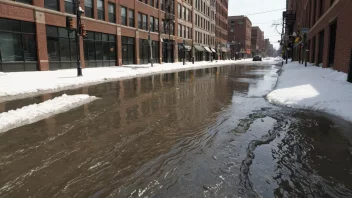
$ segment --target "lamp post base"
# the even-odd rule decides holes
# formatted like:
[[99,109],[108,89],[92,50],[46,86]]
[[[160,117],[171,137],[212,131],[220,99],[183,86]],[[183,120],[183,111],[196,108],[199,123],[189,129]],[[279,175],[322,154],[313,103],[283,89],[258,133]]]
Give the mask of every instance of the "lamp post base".
[[83,76],[82,73],[82,68],[77,68],[77,75],[78,77]]

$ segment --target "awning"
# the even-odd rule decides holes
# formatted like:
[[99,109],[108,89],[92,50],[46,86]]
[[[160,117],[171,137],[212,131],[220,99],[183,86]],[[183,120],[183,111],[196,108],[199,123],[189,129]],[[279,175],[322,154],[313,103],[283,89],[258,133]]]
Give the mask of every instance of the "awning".
[[198,51],[204,51],[206,50],[202,47],[198,45],[194,45],[195,49]]
[[221,49],[222,52],[227,52],[227,48],[223,47]]
[[207,52],[212,53],[212,52],[208,47],[204,47],[204,48]]
[[216,50],[212,48],[210,48],[212,52],[216,53]]

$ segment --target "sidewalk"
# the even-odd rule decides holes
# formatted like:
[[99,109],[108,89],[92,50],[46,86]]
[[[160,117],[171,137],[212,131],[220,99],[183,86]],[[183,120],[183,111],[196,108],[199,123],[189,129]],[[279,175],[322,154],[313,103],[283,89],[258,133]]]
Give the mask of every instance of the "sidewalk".
[[284,65],[282,74],[279,78],[276,89],[267,95],[268,101],[275,104],[294,108],[315,110],[331,114],[352,122],[352,83],[347,83],[347,74],[327,68],[323,68],[311,65],[306,67],[296,62],[290,62],[288,65]]
[[223,61],[203,62],[195,62],[195,64],[188,62],[184,66],[182,62],[176,63],[158,64],[154,64],[154,68],[149,65],[132,65],[120,67],[111,67],[89,68],[83,69],[83,77],[76,77],[77,73],[76,69],[70,69],[51,71],[22,72],[4,73],[0,73],[0,102],[23,98],[45,93],[69,89],[81,87],[116,80],[167,72],[172,72],[185,70],[227,65],[232,64],[251,62],[250,59],[236,61],[230,60]]

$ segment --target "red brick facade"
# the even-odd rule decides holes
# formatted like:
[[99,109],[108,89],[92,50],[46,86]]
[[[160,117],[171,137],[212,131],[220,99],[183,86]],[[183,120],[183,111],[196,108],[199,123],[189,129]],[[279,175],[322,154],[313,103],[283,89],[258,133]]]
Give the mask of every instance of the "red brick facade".
[[[252,24],[248,17],[242,16],[229,16],[228,21],[229,26],[228,30],[228,34],[234,34],[235,40],[234,45],[236,49],[235,48],[236,53],[241,51],[248,55],[252,54],[251,53],[251,36]],[[229,42],[231,42],[230,39]]]
[[[165,18],[165,12],[161,10],[162,4],[170,0],[148,1],[148,5],[138,0],[103,0],[104,4],[104,10],[105,20],[98,20],[97,7],[97,0],[93,0],[93,14],[94,18],[90,18],[82,16],[82,22],[88,31],[98,32],[116,35],[116,65],[122,65],[122,55],[121,36],[133,37],[135,40],[135,58],[134,63],[140,64],[139,55],[139,39],[148,39],[148,31],[138,29],[138,13],[140,12],[147,15],[147,21],[148,28],[150,23],[149,18],[152,16],[159,19],[159,29],[162,29],[162,22]],[[59,0],[59,10],[57,11],[45,8],[44,4],[44,0],[33,0],[31,5],[8,0],[0,0],[0,18],[34,22],[36,27],[37,61],[39,70],[49,70],[49,66],[50,62],[48,57],[46,25],[61,27],[66,27],[66,16],[72,16],[75,22],[75,16],[65,12],[65,0]],[[174,46],[174,52],[173,61],[178,62],[178,54],[177,43],[182,43],[183,38],[177,36],[178,28],[178,4],[182,5],[187,4],[186,7],[191,8],[191,19],[193,22],[193,11],[192,7],[195,0],[173,0],[173,7],[175,11],[174,28],[174,35],[170,35]],[[219,10],[216,16],[216,28],[222,33],[217,35],[217,41],[226,45],[227,30],[226,32],[227,22],[227,0],[216,2]],[[134,27],[130,27],[121,25],[121,6],[134,11]],[[151,40],[159,42],[159,54],[160,60],[156,62],[162,62],[162,41],[169,38],[168,34],[164,34],[157,32],[151,32]],[[116,23],[108,22],[108,3],[115,3],[115,11]],[[82,67],[85,68],[83,37],[80,38],[81,56]],[[85,6],[84,1],[81,1],[80,5],[84,10]],[[129,22],[129,17],[127,12],[127,25]],[[150,2],[154,2],[154,6],[150,6]],[[192,39],[188,39],[187,42],[190,44]],[[156,1],[160,5],[155,5]],[[195,23],[191,22],[192,26]],[[191,31],[193,32],[193,26]]]
[[[331,67],[339,71],[348,72],[350,65],[350,59],[352,47],[352,22],[351,18],[352,4],[352,0],[297,0],[299,1],[287,0],[287,10],[293,11],[296,15],[296,19],[293,30],[295,33],[302,28],[310,28],[309,32],[307,36],[307,47],[309,50],[308,61],[313,62],[317,65],[321,64],[325,67]],[[333,36],[332,31],[336,31],[336,37]],[[333,47],[334,43],[335,43],[335,49],[333,53]],[[335,37],[337,41],[333,42]]]

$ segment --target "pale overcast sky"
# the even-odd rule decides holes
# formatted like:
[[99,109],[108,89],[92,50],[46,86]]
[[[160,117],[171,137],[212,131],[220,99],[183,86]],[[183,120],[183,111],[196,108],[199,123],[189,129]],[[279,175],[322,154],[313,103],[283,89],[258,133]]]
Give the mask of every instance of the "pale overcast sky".
[[[275,22],[282,24],[282,13],[284,10],[275,11],[268,13],[259,14],[255,14],[257,13],[275,10],[282,9],[286,7],[286,0],[229,0],[229,5],[228,14],[229,16],[242,15],[246,15],[251,21],[253,26],[259,26],[262,31],[264,31],[264,38],[269,38],[271,43],[275,45],[273,46],[276,48],[280,47],[278,41],[281,37],[272,25]],[[282,26],[279,26],[278,29],[281,34]],[[249,15],[254,13],[255,15]]]

